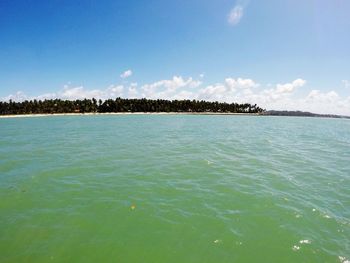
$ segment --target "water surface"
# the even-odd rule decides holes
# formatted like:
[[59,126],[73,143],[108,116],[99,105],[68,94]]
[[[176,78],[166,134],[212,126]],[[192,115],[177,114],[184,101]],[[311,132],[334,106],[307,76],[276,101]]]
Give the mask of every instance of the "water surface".
[[232,116],[184,116],[130,115],[124,116],[70,116],[10,119],[0,119],[0,262],[341,262],[350,258],[350,121],[340,119]]

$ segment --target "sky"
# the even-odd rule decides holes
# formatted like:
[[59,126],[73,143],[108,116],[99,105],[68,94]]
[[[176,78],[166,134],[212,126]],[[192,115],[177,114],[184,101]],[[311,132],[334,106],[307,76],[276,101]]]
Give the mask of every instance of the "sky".
[[131,0],[127,1],[109,0],[52,0],[48,1],[30,0],[0,0],[0,100],[52,99],[111,98],[119,97],[129,98],[196,99],[257,104],[265,109],[284,110],[301,110],[323,113],[350,115],[350,0],[179,0],[175,1],[161,0]]

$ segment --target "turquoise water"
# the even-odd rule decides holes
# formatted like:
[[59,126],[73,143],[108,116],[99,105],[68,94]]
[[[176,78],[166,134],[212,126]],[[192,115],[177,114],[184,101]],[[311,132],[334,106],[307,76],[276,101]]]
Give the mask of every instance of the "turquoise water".
[[342,262],[350,259],[350,121],[339,119],[232,116],[187,116],[130,115],[124,116],[79,116],[0,119],[0,262]]

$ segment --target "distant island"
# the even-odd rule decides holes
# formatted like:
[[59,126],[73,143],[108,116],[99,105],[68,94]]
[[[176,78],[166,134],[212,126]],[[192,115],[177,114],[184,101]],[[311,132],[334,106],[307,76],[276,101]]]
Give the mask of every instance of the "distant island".
[[253,105],[248,103],[241,104],[235,103],[214,102],[194,100],[165,100],[159,99],[155,100],[149,99],[125,99],[121,98],[102,100],[98,100],[94,99],[72,100],[63,100],[59,99],[47,100],[28,100],[21,102],[16,102],[11,100],[8,102],[0,101],[0,116],[41,115],[58,114],[80,114],[123,113],[159,113],[218,114],[249,114],[267,116],[283,116],[306,117],[341,118],[350,119],[350,116],[345,116],[329,114],[317,114],[309,112],[299,111],[281,111],[271,110],[267,111],[256,104]]
[[269,111],[264,111],[263,115],[272,116],[285,116],[304,117],[314,117],[333,118],[345,118],[350,119],[350,116],[346,116],[329,114],[317,114],[309,112],[299,111],[281,111],[271,110]]
[[77,113],[116,113],[139,112],[148,112],[152,113],[163,112],[190,113],[242,113],[261,114],[266,111],[255,104],[253,105],[247,103],[243,104],[233,103],[210,102],[201,100],[167,100],[133,99],[122,99],[124,98],[109,99],[104,101],[93,99],[73,100],[63,100],[59,99],[49,100],[28,100],[21,102],[15,102],[11,100],[8,102],[0,102],[0,115],[16,115],[39,114],[54,114]]

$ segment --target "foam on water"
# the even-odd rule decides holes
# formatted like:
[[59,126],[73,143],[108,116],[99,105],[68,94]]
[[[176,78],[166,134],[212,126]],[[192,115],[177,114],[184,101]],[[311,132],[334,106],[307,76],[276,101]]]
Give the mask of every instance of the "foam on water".
[[311,241],[309,240],[300,240],[299,243],[302,244],[311,244]]

